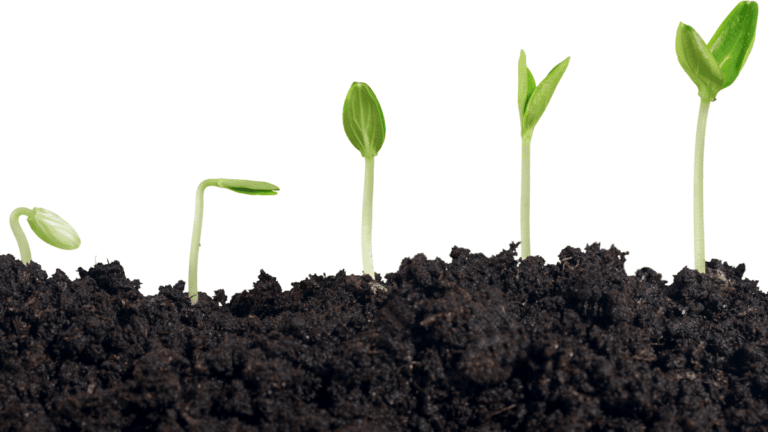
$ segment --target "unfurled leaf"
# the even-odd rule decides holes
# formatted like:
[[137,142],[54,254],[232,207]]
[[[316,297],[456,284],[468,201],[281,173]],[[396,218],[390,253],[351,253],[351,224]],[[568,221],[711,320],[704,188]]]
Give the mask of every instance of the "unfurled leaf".
[[530,136],[533,132],[534,128],[541,117],[554,93],[557,86],[568,66],[570,58],[568,56],[565,60],[553,68],[545,78],[535,88],[526,102],[525,111],[523,115],[521,133],[522,136]]
[[751,1],[742,1],[735,7],[721,24],[707,46],[717,63],[724,77],[723,89],[730,86],[738,76],[750,53],[755,40],[758,11],[758,3]]
[[360,82],[354,82],[347,95],[343,109],[343,124],[346,135],[355,148],[359,150],[363,157],[373,157],[377,155],[384,142],[386,129],[383,113],[378,100],[372,90],[367,84]]
[[681,22],[678,27],[675,46],[678,59],[681,66],[698,88],[700,97],[709,101],[713,101],[719,91],[722,90],[724,81],[723,75],[717,62],[699,34],[690,26],[686,25]]
[[36,207],[32,209],[33,215],[27,218],[29,224],[33,232],[42,240],[55,247],[66,250],[73,250],[78,248],[82,242],[73,227],[56,214],[50,211]]

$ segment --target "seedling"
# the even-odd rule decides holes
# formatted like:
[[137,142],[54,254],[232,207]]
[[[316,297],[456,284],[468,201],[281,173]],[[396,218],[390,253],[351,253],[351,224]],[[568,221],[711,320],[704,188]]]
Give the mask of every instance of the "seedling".
[[26,266],[31,260],[31,253],[29,245],[25,235],[19,223],[19,219],[21,215],[27,216],[27,220],[33,232],[42,240],[55,247],[66,250],[72,250],[76,249],[80,246],[81,241],[74,228],[59,216],[51,211],[36,207],[31,210],[22,206],[12,211],[10,218],[10,225],[19,247],[21,260]]
[[705,253],[703,207],[703,164],[705,133],[709,106],[719,92],[733,83],[743,67],[751,51],[755,38],[758,9],[757,2],[742,1],[735,7],[721,24],[707,45],[696,31],[690,26],[680,23],[677,31],[675,47],[679,63],[699,89],[698,95],[701,99],[696,135],[694,170],[694,246],[695,268],[701,273],[705,273]]
[[374,158],[383,145],[386,129],[383,113],[378,100],[372,90],[367,84],[360,82],[354,82],[347,94],[343,109],[343,124],[346,135],[354,147],[359,150],[365,160],[364,192],[362,222],[362,255],[364,272],[375,279],[372,256],[372,211],[374,168]]
[[570,57],[568,57],[552,69],[537,87],[533,76],[526,63],[526,54],[521,50],[518,67],[518,102],[521,126],[522,150],[521,207],[521,226],[522,260],[530,255],[530,144],[533,130],[546,108],[553,94],[569,63]]
[[192,304],[196,304],[198,300],[197,289],[197,271],[201,234],[203,214],[203,196],[205,188],[209,186],[215,186],[231,190],[239,193],[251,195],[276,195],[279,188],[271,183],[245,180],[221,179],[209,179],[201,182],[197,188],[196,195],[195,215],[194,220],[190,255],[189,270],[189,293]]

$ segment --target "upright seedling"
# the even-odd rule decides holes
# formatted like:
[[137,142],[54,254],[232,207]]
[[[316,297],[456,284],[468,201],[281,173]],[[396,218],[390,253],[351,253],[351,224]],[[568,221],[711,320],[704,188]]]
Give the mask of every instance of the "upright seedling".
[[386,130],[383,112],[375,95],[367,84],[360,82],[354,82],[347,94],[343,109],[343,124],[346,135],[354,147],[359,150],[365,160],[364,194],[362,224],[362,253],[364,272],[375,279],[375,275],[373,267],[371,238],[372,234],[372,211],[374,168],[374,158],[383,145]]
[[276,195],[279,188],[271,183],[245,180],[221,179],[209,179],[201,182],[196,191],[196,200],[189,266],[189,293],[192,304],[196,304],[198,300],[197,291],[197,270],[203,215],[203,199],[204,189],[209,186],[215,186],[231,190],[239,193],[251,195]]
[[570,57],[554,67],[540,84],[536,86],[534,78],[527,66],[525,52],[521,50],[518,68],[518,102],[521,125],[521,134],[523,147],[522,154],[521,203],[520,209],[521,215],[521,224],[522,260],[530,255],[530,142],[534,128],[545,110],[553,94],[569,63]]
[[701,100],[696,135],[694,171],[694,245],[695,267],[700,273],[705,273],[705,255],[703,205],[703,164],[705,131],[710,102],[714,101],[718,92],[732,84],[738,76],[750,53],[755,39],[758,6],[756,2],[741,1],[721,24],[707,45],[693,28],[681,22],[678,27],[675,46],[679,63],[698,88]]
[[82,242],[73,227],[56,214],[45,209],[36,207],[31,210],[22,206],[12,211],[10,218],[10,225],[20,250],[20,257],[22,262],[26,265],[31,261],[31,251],[25,235],[19,223],[19,219],[21,215],[27,216],[27,220],[33,232],[41,239],[47,243],[55,247],[66,250],[72,250],[77,249]]

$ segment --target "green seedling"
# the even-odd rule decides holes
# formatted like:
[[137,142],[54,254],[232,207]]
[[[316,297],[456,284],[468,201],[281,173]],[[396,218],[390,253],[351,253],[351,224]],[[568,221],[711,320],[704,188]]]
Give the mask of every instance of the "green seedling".
[[20,216],[25,215],[32,230],[40,239],[55,247],[66,250],[72,250],[76,249],[80,246],[81,241],[74,228],[59,216],[51,211],[36,207],[31,210],[22,206],[12,211],[10,218],[10,225],[19,247],[21,260],[26,266],[31,260],[31,253],[29,245],[25,235],[21,228],[19,221]]
[[196,202],[189,265],[189,293],[192,304],[196,304],[198,300],[197,289],[197,277],[198,257],[200,244],[203,214],[203,197],[205,188],[209,186],[214,186],[231,190],[240,193],[250,195],[276,195],[279,188],[271,183],[245,180],[221,179],[209,179],[201,182],[198,187],[196,193]]
[[360,82],[354,82],[347,94],[343,109],[343,124],[346,135],[352,144],[362,155],[365,159],[364,191],[362,221],[362,255],[364,272],[375,279],[372,256],[372,216],[374,165],[374,158],[378,153],[384,142],[386,129],[383,113],[378,100],[372,90],[367,84]]
[[568,57],[552,69],[537,87],[533,76],[526,63],[526,54],[521,50],[518,67],[518,102],[521,126],[522,152],[521,204],[520,208],[521,216],[521,235],[522,251],[521,258],[524,259],[531,255],[530,248],[530,143],[534,128],[545,110],[559,82],[568,66],[570,57]]
[[754,43],[758,13],[758,6],[756,2],[742,0],[731,12],[721,24],[707,45],[693,28],[681,22],[677,30],[675,48],[679,63],[698,88],[698,94],[701,99],[696,135],[694,170],[694,248],[695,268],[701,273],[705,273],[705,254],[703,204],[703,163],[705,134],[709,105],[715,98],[719,91],[731,85],[735,81],[746,62]]

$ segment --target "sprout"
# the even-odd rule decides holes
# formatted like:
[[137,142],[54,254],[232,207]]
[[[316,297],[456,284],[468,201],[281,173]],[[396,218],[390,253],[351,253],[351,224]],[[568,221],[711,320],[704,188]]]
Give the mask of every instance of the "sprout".
[[354,147],[359,150],[365,160],[364,193],[362,223],[362,253],[364,272],[375,279],[375,275],[373,267],[371,238],[372,234],[372,212],[374,165],[374,158],[383,145],[386,130],[383,112],[375,95],[367,84],[360,82],[354,82],[347,94],[343,109],[343,124],[346,135]]
[[279,188],[271,183],[245,180],[221,179],[209,179],[201,182],[198,187],[196,193],[196,198],[195,213],[191,246],[189,268],[189,293],[192,304],[196,304],[198,300],[197,291],[197,270],[203,215],[203,194],[206,187],[211,186],[215,186],[231,190],[239,193],[251,195],[276,195]]
[[521,135],[523,144],[522,157],[521,202],[520,210],[521,214],[521,233],[522,251],[521,258],[524,259],[530,255],[530,143],[534,127],[540,119],[569,63],[570,56],[553,68],[540,84],[536,86],[534,78],[527,66],[525,52],[521,50],[518,67],[518,102],[521,125]]
[[21,215],[27,216],[27,220],[33,232],[42,240],[55,247],[66,250],[73,250],[78,248],[82,242],[73,227],[56,214],[45,209],[36,207],[31,210],[23,207],[19,207],[13,211],[10,216],[10,225],[19,247],[21,260],[26,266],[31,260],[31,252],[25,235],[19,223],[19,219]]
[[701,273],[705,272],[705,255],[703,205],[703,164],[705,133],[709,106],[719,92],[733,83],[743,67],[751,51],[755,37],[758,12],[757,2],[741,1],[731,12],[721,24],[708,44],[704,44],[703,40],[693,28],[681,22],[678,27],[675,46],[677,56],[681,66],[698,88],[701,100],[696,134],[694,172],[694,246],[695,268]]

